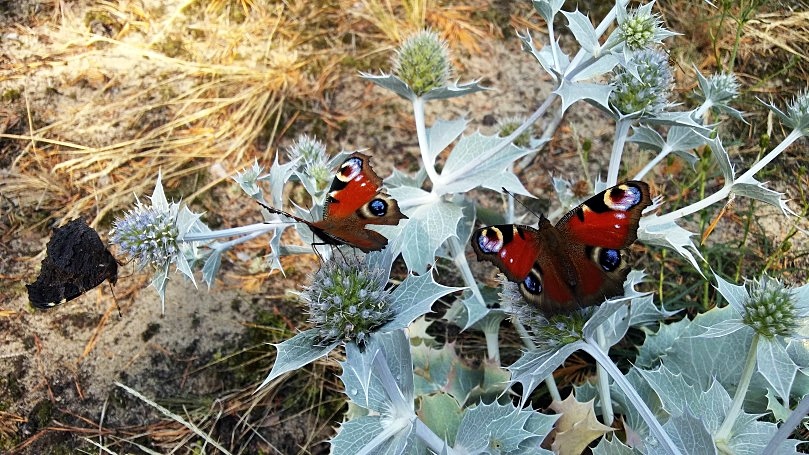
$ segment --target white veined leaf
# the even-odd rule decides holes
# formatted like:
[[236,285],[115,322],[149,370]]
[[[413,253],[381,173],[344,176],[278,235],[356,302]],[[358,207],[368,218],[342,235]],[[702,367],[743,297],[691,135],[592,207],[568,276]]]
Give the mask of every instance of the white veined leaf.
[[499,449],[496,453],[518,453],[522,443],[529,439],[536,439],[537,444],[541,442],[542,437],[526,429],[530,418],[537,413],[519,408],[510,403],[502,404],[495,402],[491,404],[481,403],[465,412],[458,429],[454,449],[460,453],[488,453],[492,445]]
[[395,315],[394,319],[383,326],[380,331],[391,331],[405,328],[417,318],[431,311],[432,305],[440,298],[450,293],[462,290],[464,288],[447,287],[435,282],[431,270],[419,275],[410,275],[390,294],[391,307]]
[[401,235],[402,241],[402,254],[409,270],[419,273],[426,272],[430,264],[434,264],[436,250],[450,237],[455,235],[458,223],[463,215],[461,207],[456,205],[438,200],[432,203],[420,205],[414,210],[406,212],[409,219],[402,229]]
[[[406,413],[411,412],[414,388],[412,371],[413,367],[409,342],[402,329],[391,332],[372,334],[368,343],[362,350],[354,343],[346,343],[346,360],[340,363],[343,371],[340,377],[347,395],[356,405],[387,415],[402,402],[409,403],[410,409],[399,410]],[[396,383],[386,388],[381,382],[386,380],[379,375],[373,362],[384,361]],[[392,397],[387,393],[391,388],[396,390],[397,397]]]
[[341,341],[335,341],[327,345],[318,345],[319,338],[316,329],[311,329],[302,332],[287,340],[281,343],[272,345],[277,349],[276,361],[267,377],[258,388],[257,390],[263,388],[273,380],[283,374],[300,368],[326,355],[338,345]]
[[459,118],[461,119],[450,121],[439,120],[431,127],[426,130],[427,140],[427,144],[428,154],[425,158],[425,166],[434,166],[438,155],[462,134],[468,123],[465,118]]
[[745,303],[749,298],[749,294],[745,286],[733,284],[725,280],[720,276],[714,272],[714,277],[717,282],[717,290],[729,304],[737,314],[743,314],[745,310]]
[[758,371],[772,387],[784,403],[789,403],[789,397],[796,374],[799,368],[792,360],[784,347],[778,339],[771,340],[766,338],[762,338],[757,347],[757,367]]
[[796,216],[796,213],[787,206],[787,200],[781,198],[785,194],[767,188],[766,184],[758,181],[752,177],[748,177],[744,182],[737,180],[730,189],[733,194],[748,197],[766,203],[779,209],[785,216]]
[[567,80],[563,80],[558,88],[554,92],[562,98],[562,110],[565,111],[573,104],[578,101],[586,100],[606,111],[610,112],[609,103],[609,97],[613,89],[611,85],[593,83],[577,82]]
[[[522,49],[532,55],[546,72],[556,81],[561,80],[562,74],[566,69],[569,64],[570,60],[568,55],[564,53],[557,42],[552,42],[538,50],[535,47],[530,33],[527,29],[524,35],[517,31],[518,38],[522,41]],[[558,68],[554,60],[554,51],[559,62]]]
[[702,273],[696,258],[705,261],[698,249],[691,240],[691,236],[696,235],[679,226],[674,221],[658,222],[659,218],[655,213],[641,218],[638,233],[638,239],[645,243],[661,246],[673,249],[689,261],[700,274]]
[[448,157],[442,172],[434,183],[433,192],[439,195],[450,193],[464,193],[474,188],[483,187],[498,191],[505,188],[515,194],[530,195],[511,169],[513,162],[521,157],[531,153],[531,150],[517,147],[510,142],[497,136],[485,136],[476,131],[471,135],[462,137]]
[[592,55],[596,53],[600,46],[598,40],[595,29],[587,16],[583,15],[578,9],[573,12],[561,11],[568,21],[568,27],[573,34],[576,40],[583,50]]
[[424,100],[447,99],[466,95],[481,91],[488,90],[488,88],[479,84],[479,79],[465,83],[454,82],[442,87],[436,88],[429,91],[422,96]]

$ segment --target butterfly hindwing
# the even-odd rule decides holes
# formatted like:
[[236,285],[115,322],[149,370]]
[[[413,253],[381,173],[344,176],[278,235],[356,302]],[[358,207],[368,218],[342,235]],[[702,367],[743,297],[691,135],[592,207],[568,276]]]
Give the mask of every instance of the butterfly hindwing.
[[628,181],[608,189],[589,199],[568,213],[554,227],[542,216],[538,229],[515,225],[500,225],[481,228],[473,232],[472,245],[479,259],[492,262],[512,281],[518,283],[523,297],[547,315],[571,311],[577,308],[599,304],[607,298],[621,294],[623,282],[629,270],[626,248],[636,240],[639,221],[643,210],[651,204],[648,185],[638,181]]
[[56,228],[46,247],[46,257],[42,261],[40,273],[35,282],[27,285],[29,300],[35,307],[45,309],[73,299],[92,289],[107,280],[114,285],[117,281],[118,263],[103,243],[96,231],[89,227],[83,219],[79,218],[60,228]]

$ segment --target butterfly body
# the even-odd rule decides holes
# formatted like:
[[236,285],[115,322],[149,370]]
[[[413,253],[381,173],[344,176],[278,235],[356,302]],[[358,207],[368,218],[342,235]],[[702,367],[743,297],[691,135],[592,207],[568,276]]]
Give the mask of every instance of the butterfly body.
[[78,218],[59,228],[55,229],[46,247],[46,257],[42,261],[40,273],[34,283],[26,285],[30,302],[37,308],[46,309],[76,298],[107,280],[114,285],[117,281],[118,263],[102,242],[97,232],[86,224],[83,219]]
[[322,220],[312,222],[263,204],[269,211],[286,216],[307,225],[322,242],[331,245],[348,245],[366,252],[382,250],[387,244],[387,239],[380,233],[367,228],[368,225],[396,225],[402,219],[407,218],[400,210],[396,201],[381,189],[382,180],[369,165],[369,156],[356,151],[342,163],[329,189],[324,206]]
[[529,303],[536,305],[546,316],[601,303],[607,298],[621,295],[623,282],[629,271],[626,250],[637,238],[637,231],[642,211],[652,203],[647,184],[637,181],[628,181],[599,193],[569,212],[555,225],[542,216],[537,228],[525,225],[498,225],[481,228],[473,232],[472,245],[478,259],[491,262],[501,270],[509,280],[518,283],[521,293]]

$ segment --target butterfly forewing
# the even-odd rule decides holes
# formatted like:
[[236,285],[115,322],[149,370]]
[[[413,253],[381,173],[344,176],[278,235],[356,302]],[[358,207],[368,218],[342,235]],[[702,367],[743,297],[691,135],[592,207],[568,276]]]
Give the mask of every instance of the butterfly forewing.
[[648,185],[639,181],[628,181],[606,190],[592,197],[566,214],[555,226],[566,235],[570,241],[578,242],[586,245],[597,246],[613,249],[622,249],[633,243],[637,238],[637,231],[642,211],[652,203]]
[[116,284],[118,263],[103,243],[96,231],[87,225],[80,217],[55,230],[46,247],[46,257],[42,261],[40,273],[35,282],[27,285],[29,300],[36,308],[48,308],[73,299],[92,289],[107,280],[112,284]]
[[340,218],[348,218],[368,203],[373,200],[379,191],[382,181],[370,168],[367,155],[358,152],[353,154],[343,162],[331,184],[324,209],[324,219],[329,217]]

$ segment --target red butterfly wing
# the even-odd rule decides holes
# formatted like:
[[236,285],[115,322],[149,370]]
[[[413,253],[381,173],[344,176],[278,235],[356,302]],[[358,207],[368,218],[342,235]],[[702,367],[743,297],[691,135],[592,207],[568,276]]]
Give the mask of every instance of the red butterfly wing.
[[348,218],[365,205],[374,199],[381,187],[382,181],[372,169],[368,163],[369,157],[363,153],[355,152],[343,162],[331,184],[324,208],[324,219],[337,219]]
[[382,180],[370,166],[368,156],[356,151],[343,162],[330,187],[324,207],[324,215],[322,220],[314,223],[308,223],[317,236],[326,243],[337,245],[346,244],[366,252],[381,250],[387,245],[387,238],[375,231],[367,229],[366,225],[396,225],[402,219],[408,218],[400,211],[397,202],[381,190]]
[[633,243],[637,238],[637,231],[642,211],[652,203],[648,185],[639,181],[628,181],[606,190],[594,196],[566,214],[556,225],[557,229],[563,232],[569,240],[587,245],[596,246],[613,249],[622,249]]

